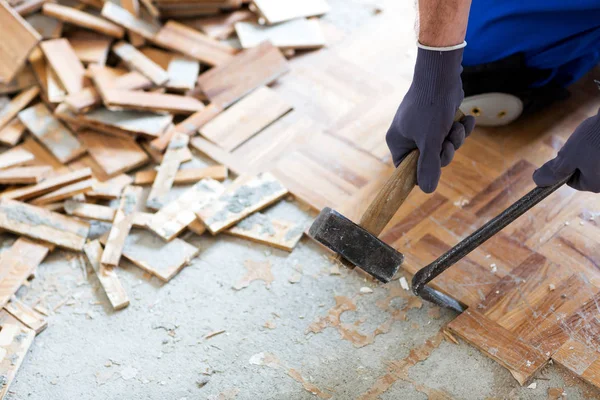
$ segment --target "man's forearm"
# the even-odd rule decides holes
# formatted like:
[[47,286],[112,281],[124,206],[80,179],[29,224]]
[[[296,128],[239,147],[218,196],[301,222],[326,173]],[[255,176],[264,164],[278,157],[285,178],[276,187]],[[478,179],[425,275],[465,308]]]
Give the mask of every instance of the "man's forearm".
[[471,0],[418,0],[419,10],[419,22],[418,37],[419,43],[425,46],[438,47],[446,47],[461,44],[465,38],[469,12],[471,4]]

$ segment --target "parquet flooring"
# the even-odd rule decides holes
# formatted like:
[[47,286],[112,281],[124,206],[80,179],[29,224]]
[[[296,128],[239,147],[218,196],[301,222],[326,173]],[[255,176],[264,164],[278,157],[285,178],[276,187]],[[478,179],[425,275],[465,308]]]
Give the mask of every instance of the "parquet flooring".
[[[298,199],[317,209],[330,205],[356,221],[377,190],[393,170],[384,137],[395,110],[410,83],[416,53],[413,28],[414,11],[412,2],[401,2],[392,9],[367,20],[350,34],[342,27],[322,21],[329,45],[320,51],[301,54],[290,61],[291,71],[271,87],[295,109],[230,152],[206,141],[197,147],[238,173],[271,171]],[[521,384],[526,383],[551,359],[592,384],[600,386],[600,197],[564,187],[433,281],[434,286],[468,306],[468,311],[449,324],[448,328],[509,369]],[[504,128],[477,128],[456,155],[452,164],[444,169],[437,192],[428,196],[415,189],[380,237],[406,255],[404,269],[412,274],[431,262],[535,186],[530,176],[536,168],[554,156],[575,128],[583,119],[596,113],[600,103],[600,95],[592,79],[600,77],[598,68],[573,86],[571,98],[533,117],[523,119]]]

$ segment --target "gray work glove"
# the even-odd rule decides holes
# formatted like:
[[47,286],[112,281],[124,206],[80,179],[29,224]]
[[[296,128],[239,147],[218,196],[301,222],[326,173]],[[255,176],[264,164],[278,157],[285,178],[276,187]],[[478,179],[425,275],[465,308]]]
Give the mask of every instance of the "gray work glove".
[[454,116],[464,97],[461,78],[463,48],[448,51],[430,50],[419,47],[412,85],[405,96],[386,135],[386,140],[393,157],[394,163],[397,167],[404,157],[417,147],[421,153],[418,161],[417,180],[419,186],[425,193],[431,193],[436,189],[441,175],[441,168],[446,166],[452,161],[455,152],[474,128],[474,117],[468,116],[457,122],[453,122]]
[[567,141],[556,157],[546,163],[534,173],[533,178],[536,184],[541,187],[549,186],[573,174],[575,175],[569,180],[568,185],[577,190],[600,193],[600,114],[587,119],[582,123],[577,128]]

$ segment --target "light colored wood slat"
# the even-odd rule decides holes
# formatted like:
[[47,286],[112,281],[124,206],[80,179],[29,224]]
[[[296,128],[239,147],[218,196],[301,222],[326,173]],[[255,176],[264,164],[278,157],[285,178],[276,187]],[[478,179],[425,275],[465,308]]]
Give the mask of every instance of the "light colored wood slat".
[[52,68],[46,64],[44,70],[46,77],[45,81],[47,86],[47,98],[50,103],[54,104],[62,102],[67,95],[67,92]]
[[304,224],[299,224],[288,221],[273,219],[261,213],[255,213],[244,219],[233,227],[225,231],[225,233],[238,237],[250,240],[258,243],[268,245],[286,251],[291,252],[294,248],[302,236],[305,229]]
[[136,91],[129,91],[114,89],[110,89],[104,98],[105,105],[109,108],[122,109],[129,109],[145,111],[162,112],[177,114],[191,114],[204,109],[204,104],[200,101],[192,97],[167,94]]
[[212,234],[216,234],[234,225],[249,215],[266,207],[274,203],[286,195],[288,191],[271,173],[262,173],[255,176],[240,176],[233,183],[217,200],[212,202],[201,209],[197,214],[200,219]]
[[42,42],[40,46],[47,60],[53,71],[59,79],[62,85],[69,94],[80,92],[87,84],[85,74],[85,69],[67,39],[62,38],[60,39],[55,39]]
[[0,195],[0,198],[5,199],[21,200],[22,201],[41,196],[45,194],[61,188],[90,178],[91,176],[91,170],[87,168],[77,170],[48,178],[37,184],[5,192]]
[[66,163],[86,152],[85,148],[77,139],[70,130],[65,127],[59,120],[54,117],[50,111],[44,104],[41,103],[21,111],[18,115],[20,120],[35,137],[62,163]]
[[549,359],[536,349],[519,340],[515,335],[475,311],[469,309],[447,325],[450,330],[472,344],[508,369],[521,385],[525,384],[546,364]]
[[18,167],[0,170],[0,184],[6,185],[21,184],[35,184],[40,182],[52,172],[52,168],[49,166],[27,166],[25,167]]
[[0,200],[0,227],[6,230],[19,234],[54,244],[60,247],[78,251],[81,250],[89,232],[89,224],[85,222],[37,207],[13,200],[5,199]]
[[45,317],[31,308],[24,303],[14,297],[12,297],[10,302],[4,306],[4,309],[26,326],[31,329],[37,334],[46,329],[48,324]]
[[33,156],[33,160],[26,165],[49,166],[53,168],[53,174],[59,174],[68,172],[70,170],[66,167],[58,160],[43,146],[35,139],[30,136],[26,136],[22,144],[14,147],[14,149],[29,151]]
[[22,148],[13,148],[0,154],[0,169],[12,167],[20,165],[27,163],[31,161],[35,158],[32,153]]
[[239,175],[243,174],[247,169],[246,165],[233,155],[207,140],[201,137],[194,137],[191,141],[192,147],[219,163],[226,165],[232,171],[236,174]]
[[[121,0],[121,6],[136,18],[140,18],[140,13],[139,4],[138,0]],[[145,39],[140,35],[132,31],[128,31],[129,42],[134,46],[137,47],[144,45]]]
[[330,11],[330,7],[325,0],[306,0],[294,2],[282,2],[279,0],[252,0],[252,4],[256,7],[258,11],[263,18],[265,23],[270,25],[298,18],[323,15]]
[[[76,94],[67,96],[65,99],[65,103],[72,111],[79,113],[84,112],[95,106],[102,104],[102,98],[96,87],[88,87]],[[135,71],[133,71],[116,78],[112,84],[116,88],[124,90],[131,90],[146,89],[152,87],[152,82],[147,78]],[[99,73],[96,66],[91,67],[92,75],[95,79]]]
[[4,127],[12,120],[16,117],[18,113],[28,105],[32,100],[36,98],[39,93],[39,89],[36,87],[32,87],[22,92],[11,100],[10,103],[3,108],[0,109],[0,129]]
[[[67,214],[81,218],[111,223],[114,219],[116,210],[110,207],[96,204],[84,203],[73,200],[67,200],[64,204],[64,209]],[[142,212],[135,212],[133,219],[133,227],[140,228],[145,228],[151,219],[153,214]]]
[[186,134],[189,136],[194,136],[199,129],[222,112],[223,108],[214,103],[211,103],[202,110],[191,115],[183,121],[179,123],[172,129],[167,130],[162,136],[150,142],[151,147],[158,151],[163,152],[166,148],[173,135],[178,132]]
[[38,14],[29,15],[24,19],[41,35],[42,39],[56,39],[61,37],[62,35],[64,25],[63,22],[51,17],[38,13]]
[[0,398],[4,399],[7,394],[14,379],[18,371],[34,340],[35,332],[28,328],[14,324],[4,324],[0,332],[0,351],[3,356],[0,362],[0,369],[4,378],[4,384],[0,389]]
[[37,267],[43,260],[49,251],[48,247],[20,236],[9,249],[2,253],[2,257],[0,257],[0,307],[4,307],[10,299],[34,272]]
[[221,10],[218,8],[199,8],[192,3],[192,7],[188,7],[189,3],[188,3],[183,7],[166,8],[162,7],[158,8],[162,17],[172,19],[182,19],[196,17],[200,16],[213,15],[220,13]]
[[119,310],[128,306],[130,302],[125,289],[121,283],[114,268],[102,265],[101,262],[103,251],[101,244],[97,239],[86,244],[83,249],[89,262],[96,274],[114,310]]
[[181,53],[191,58],[212,66],[220,65],[229,61],[237,51],[233,48],[217,41],[196,30],[179,23],[172,20],[166,23],[160,30],[152,40],[158,45]]
[[196,60],[181,56],[175,56],[170,61],[167,70],[167,72],[169,79],[166,85],[168,90],[177,91],[185,91],[194,89],[200,70],[200,65]]
[[182,232],[193,222],[197,219],[196,214],[201,208],[221,195],[224,190],[223,185],[216,181],[211,179],[204,179],[196,184],[172,202],[161,208],[158,212],[154,214],[147,227],[155,233],[165,241],[171,241]]
[[154,234],[148,231],[136,229],[131,232],[127,239],[125,247],[123,251],[123,256],[137,266],[155,276],[165,282],[170,280],[199,253],[199,249],[178,238],[169,242],[165,242]]
[[0,95],[10,94],[22,91],[38,84],[35,76],[32,70],[29,66],[26,66],[21,69],[13,79],[9,82],[4,82],[0,81]]
[[285,73],[289,71],[289,67],[285,58],[278,49],[270,43],[266,42],[254,48],[243,51],[237,55],[228,62],[214,68],[200,75],[198,82],[199,87],[212,103],[216,103],[222,107],[226,108],[258,87],[269,84]]
[[275,46],[284,49],[313,49],[325,46],[325,38],[319,21],[315,19],[304,19],[300,18],[272,26],[265,26],[252,22],[239,22],[235,24],[235,29],[243,48],[251,48],[265,41],[269,41]]
[[148,162],[149,158],[142,148],[138,146],[136,142],[131,140],[108,136],[88,130],[78,132],[78,136],[87,148],[90,155],[98,164],[104,170],[107,175],[111,177],[138,167]]
[[0,1],[0,38],[0,54],[4,55],[0,59],[0,84],[9,83],[16,77],[19,71],[25,64],[30,53],[37,45],[41,37],[23,18],[4,1]]
[[9,123],[2,128],[0,128],[0,143],[5,145],[12,146],[16,145],[20,140],[25,132],[26,128],[18,118],[13,118]]
[[[198,182],[203,179],[208,178],[223,182],[227,177],[227,167],[222,165],[213,166],[202,168],[195,168],[179,169],[176,174],[174,179],[173,184],[190,184]],[[157,170],[146,170],[135,173],[134,184],[139,185],[151,185],[154,181],[157,175]]]
[[75,8],[60,5],[53,3],[45,3],[42,9],[44,14],[52,17],[67,23],[89,29],[102,34],[119,39],[124,37],[124,29],[119,26],[104,19],[95,16],[89,13],[81,11]]
[[231,13],[226,13],[208,17],[203,17],[191,20],[183,20],[182,23],[195,29],[197,29],[203,32],[210,37],[217,40],[224,40],[232,36],[235,31],[234,25],[237,22],[254,19],[255,14],[248,10],[237,10]]
[[138,210],[140,206],[140,201],[142,194],[142,187],[128,186],[123,192],[119,206],[116,212],[101,261],[104,266],[117,267],[122,254],[126,239],[133,224],[134,215]]
[[101,38],[69,37],[68,40],[75,53],[81,62],[85,64],[94,64],[100,66],[104,66],[107,60],[112,40],[107,38],[105,39]]
[[292,106],[273,90],[264,86],[255,90],[226,110],[202,127],[199,131],[202,135],[218,145],[228,151],[232,151],[254,135],[292,109]]
[[125,187],[133,182],[133,178],[125,174],[122,174],[107,180],[103,182],[97,184],[91,192],[86,193],[86,197],[91,198],[106,200],[111,200],[118,199],[121,195],[122,192]]
[[130,69],[138,71],[152,81],[155,85],[160,86],[164,85],[169,78],[167,71],[162,68],[129,43],[122,41],[113,46],[113,51]]
[[92,190],[93,187],[96,182],[95,178],[92,178],[82,181],[63,187],[52,192],[48,193],[33,200],[29,203],[40,206],[46,205],[58,202],[65,199],[73,197],[79,194],[84,194]]
[[102,16],[115,23],[141,36],[146,39],[150,40],[155,36],[158,31],[157,27],[145,21],[135,17],[125,9],[109,1],[105,2],[101,12]]
[[159,209],[164,206],[165,198],[172,186],[177,170],[178,170],[185,152],[188,148],[189,139],[188,135],[178,134],[173,137],[170,143],[159,167],[149,195],[147,199],[146,206],[152,209]]

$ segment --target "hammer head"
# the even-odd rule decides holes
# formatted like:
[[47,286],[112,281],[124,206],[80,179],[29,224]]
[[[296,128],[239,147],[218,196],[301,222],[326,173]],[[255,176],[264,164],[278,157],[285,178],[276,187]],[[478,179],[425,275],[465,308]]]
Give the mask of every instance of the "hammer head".
[[394,249],[360,226],[356,224],[331,208],[324,208],[313,223],[309,230],[309,236],[341,256],[348,261],[384,283],[389,282],[398,270],[403,261],[404,257],[401,253]]

